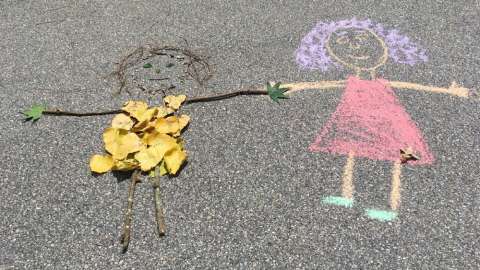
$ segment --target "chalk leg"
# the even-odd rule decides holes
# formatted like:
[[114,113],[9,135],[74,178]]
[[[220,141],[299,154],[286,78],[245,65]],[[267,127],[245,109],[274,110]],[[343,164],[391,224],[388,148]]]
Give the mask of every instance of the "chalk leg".
[[354,190],[353,179],[354,157],[354,153],[353,151],[349,153],[342,177],[342,197],[336,196],[330,196],[323,198],[322,202],[326,204],[330,204],[347,207],[349,208],[353,206],[353,196]]
[[392,211],[397,211],[399,207],[401,200],[401,183],[400,179],[401,175],[401,164],[400,160],[399,160],[394,163],[394,165],[392,171],[392,186],[390,196],[390,207]]
[[366,213],[368,217],[382,221],[390,221],[394,220],[397,216],[397,211],[400,205],[401,199],[401,183],[400,179],[401,175],[401,161],[397,160],[394,164],[392,170],[392,180],[390,196],[390,205],[391,211],[380,210],[374,209],[366,209]]

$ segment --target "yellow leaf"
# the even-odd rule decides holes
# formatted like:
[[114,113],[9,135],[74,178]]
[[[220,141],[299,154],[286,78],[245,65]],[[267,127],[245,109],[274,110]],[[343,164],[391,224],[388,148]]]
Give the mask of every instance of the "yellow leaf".
[[147,110],[140,116],[140,119],[138,119],[140,122],[149,121],[157,114],[157,108],[151,108]]
[[137,160],[133,159],[126,159],[124,160],[116,160],[112,169],[113,170],[123,171],[127,171],[132,170],[139,167],[139,164]]
[[182,129],[187,126],[188,122],[190,122],[190,116],[186,115],[187,114],[183,114],[179,117],[181,118],[178,118],[178,122],[180,122],[180,126]]
[[157,153],[153,148],[154,147],[151,147],[147,149],[136,153],[135,158],[139,161],[141,170],[143,171],[147,171],[156,166],[161,159]]
[[145,123],[134,126],[132,130],[133,131],[137,133],[142,132],[151,132],[155,130],[156,120],[154,117],[153,120]]
[[179,169],[183,163],[185,161],[187,156],[185,151],[181,150],[182,149],[178,146],[173,149],[169,151],[165,154],[164,160],[166,165],[167,170],[172,174],[176,174]]
[[162,176],[168,173],[168,172],[166,168],[165,162],[163,161],[160,165],[159,172],[161,176]]
[[138,120],[139,120],[144,113],[148,109],[148,105],[144,102],[140,101],[129,101],[125,103],[123,108],[121,109],[124,111],[129,113],[130,115]]
[[157,119],[155,126],[156,131],[160,133],[167,134],[172,134],[177,133],[180,129],[180,125],[177,117],[175,116],[169,116],[171,117]]
[[177,139],[177,143],[181,150],[182,149],[183,151],[184,147],[184,143],[183,139],[179,138],[175,138]]
[[164,98],[164,102],[168,105],[167,106],[175,110],[178,110],[181,104],[186,100],[186,96],[185,95],[181,95],[175,96],[169,95]]
[[176,147],[176,143],[166,140],[165,142],[156,144],[135,154],[135,159],[139,161],[141,170],[147,171],[156,166],[163,158],[166,152]]
[[142,147],[142,143],[140,139],[137,134],[133,133],[129,133],[122,137],[121,138],[121,147],[126,148],[124,149],[128,152],[126,153],[133,153],[139,151]]
[[157,108],[151,108],[141,113],[139,113],[136,118],[138,121],[137,125],[136,123],[133,130],[136,131],[142,130],[148,127],[148,123],[149,124],[151,119],[157,114]]
[[128,116],[126,114],[120,113],[115,116],[112,121],[112,127],[121,129],[130,130],[134,124],[132,119]]
[[150,133],[146,133],[142,139],[143,143],[149,146],[154,145],[161,143],[168,144],[175,144],[176,142],[176,140],[170,136],[166,134],[159,133],[155,131],[154,131]]
[[89,163],[91,171],[98,173],[104,173],[112,169],[114,162],[111,156],[107,155],[108,156],[97,155],[93,155]]
[[[109,145],[115,144],[120,136],[120,129],[114,128],[108,128],[104,131],[103,136],[103,140],[105,144],[106,148],[113,148]],[[108,149],[107,150],[108,152]]]
[[162,118],[168,115],[173,113],[174,111],[173,109],[168,107],[161,106],[159,107],[154,107],[158,109],[157,116],[155,117],[159,118]]
[[181,136],[180,135],[181,131],[187,126],[190,120],[190,117],[187,115],[181,115],[179,119],[178,117],[179,129],[179,130],[172,135],[175,137]]
[[103,135],[103,139],[105,144],[105,149],[112,155],[115,160],[121,160],[125,158],[129,153],[133,153],[142,150],[142,143],[140,139],[136,134],[122,129],[112,128],[107,128]]
[[150,177],[154,177],[158,175],[158,176],[162,176],[168,173],[168,172],[165,166],[165,162],[163,161],[158,165],[154,168],[155,169],[150,170],[149,175]]

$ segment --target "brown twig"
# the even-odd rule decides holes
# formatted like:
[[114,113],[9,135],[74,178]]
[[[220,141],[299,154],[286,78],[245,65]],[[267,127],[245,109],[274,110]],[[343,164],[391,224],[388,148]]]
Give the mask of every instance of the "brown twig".
[[119,89],[113,94],[120,94],[125,89],[128,93],[126,71],[127,69],[153,57],[161,55],[166,55],[170,57],[176,57],[184,61],[185,68],[184,73],[188,76],[204,89],[206,83],[213,75],[213,69],[208,61],[208,57],[197,54],[189,49],[166,45],[164,46],[142,46],[137,48],[128,54],[118,63],[115,71],[110,74],[114,75],[119,83]]
[[[141,61],[142,58],[144,53],[144,47],[139,47],[134,50],[125,57],[118,63],[117,68],[111,75],[115,75],[120,84],[119,89],[113,94],[120,94],[121,92],[125,87],[127,83],[126,79],[126,75],[125,73],[127,69]],[[136,56],[134,55],[139,55],[132,61],[130,61],[133,56]]]
[[157,167],[155,170],[155,175],[154,177],[150,179],[152,186],[154,190],[155,210],[156,216],[157,229],[159,236],[160,237],[164,236],[166,232],[166,226],[164,213],[162,199],[161,201],[160,184],[160,176],[159,172]]
[[92,112],[83,112],[85,113],[78,112],[62,111],[58,109],[54,110],[47,110],[43,111],[43,114],[47,115],[64,116],[76,116],[76,117],[93,116],[106,115],[113,114],[117,114],[122,112],[122,110],[112,110],[108,111]]
[[125,216],[122,236],[121,238],[121,242],[123,246],[122,250],[124,254],[127,250],[129,245],[130,237],[131,226],[133,211],[133,201],[136,183],[140,181],[139,178],[140,172],[141,171],[137,170],[133,172],[130,183],[128,193],[128,202],[127,209],[125,213]]
[[188,98],[185,102],[185,104],[195,103],[200,102],[205,102],[216,101],[224,99],[232,98],[237,96],[246,95],[268,95],[268,92],[265,90],[256,90],[248,89],[246,90],[242,90],[234,92],[223,94],[211,96],[201,97]]
[[[245,95],[268,95],[268,92],[265,90],[260,90],[248,89],[246,90],[241,90],[234,92],[229,93],[210,96],[189,98],[183,103],[188,104],[202,102],[208,102],[231,98],[238,96]],[[76,112],[64,111],[58,109],[54,110],[46,110],[42,113],[47,115],[62,116],[77,116],[75,117],[93,116],[106,115],[122,113],[122,110],[115,110],[95,112]]]

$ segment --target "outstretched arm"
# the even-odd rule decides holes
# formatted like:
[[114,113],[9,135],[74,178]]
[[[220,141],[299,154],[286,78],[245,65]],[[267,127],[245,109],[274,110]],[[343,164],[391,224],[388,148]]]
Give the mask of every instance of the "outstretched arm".
[[452,82],[452,84],[447,88],[435,87],[431,86],[427,86],[419,84],[407,82],[391,81],[390,80],[389,84],[391,87],[401,89],[408,89],[412,90],[425,91],[437,93],[443,93],[461,97],[468,97],[469,95],[469,89],[460,86],[455,83],[457,82]]
[[342,88],[346,85],[344,80],[341,81],[329,81],[307,82],[289,83],[281,84],[282,89],[283,88],[287,88],[288,90],[285,94],[290,94],[296,92],[304,90],[329,90],[333,89]]
[[[114,110],[95,112],[73,112],[56,109],[52,110],[48,110],[42,106],[33,106],[32,108],[24,112],[28,119],[36,120],[39,119],[42,114],[62,116],[75,116],[77,117],[102,115],[122,113],[122,110]],[[343,88],[345,85],[345,81],[321,81],[317,82],[310,82],[288,83],[279,85],[281,90],[288,89],[287,91],[281,93],[289,94],[295,92],[303,90],[326,90],[339,88]],[[183,102],[186,104],[215,101],[243,95],[270,95],[269,91],[265,90],[265,86],[261,87],[253,87],[233,92],[218,95],[194,97],[192,98],[188,98]]]

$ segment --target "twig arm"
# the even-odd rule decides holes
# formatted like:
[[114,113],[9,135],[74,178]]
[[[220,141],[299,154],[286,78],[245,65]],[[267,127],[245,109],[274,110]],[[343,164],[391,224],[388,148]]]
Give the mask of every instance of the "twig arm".
[[73,116],[77,117],[90,116],[95,116],[104,115],[117,114],[122,112],[122,110],[114,110],[95,112],[83,112],[85,113],[80,112],[76,112],[64,111],[57,109],[53,110],[47,110],[43,111],[43,114],[47,115],[64,116]]
[[224,94],[210,96],[189,98],[185,101],[185,105],[186,104],[201,102],[205,102],[216,101],[230,98],[243,95],[268,95],[268,92],[265,90],[261,90],[265,87],[262,88],[252,89],[241,90]]
[[[224,99],[228,99],[234,97],[244,95],[268,95],[268,92],[266,90],[262,90],[258,89],[249,89],[241,90],[224,94],[208,96],[188,98],[185,102],[185,104],[216,101]],[[58,109],[51,110],[45,110],[42,112],[44,115],[63,116],[69,116],[80,117],[105,115],[118,114],[124,112],[121,110],[114,110],[91,112],[77,112],[65,111]]]
[[[281,84],[281,87],[289,89],[284,94],[291,94],[299,91],[308,90],[328,90],[342,88],[345,86],[345,81],[320,81],[318,82],[302,82]],[[258,95],[268,95],[268,92],[263,85],[262,87],[252,87],[245,89],[223,94],[200,97],[195,97],[189,98],[184,102],[186,104],[215,101],[232,98],[237,96]],[[92,116],[106,115],[122,113],[122,110],[113,110],[93,112],[78,112],[64,111],[57,109],[53,110],[44,110],[43,114],[47,115],[62,116],[73,116],[77,117]]]

